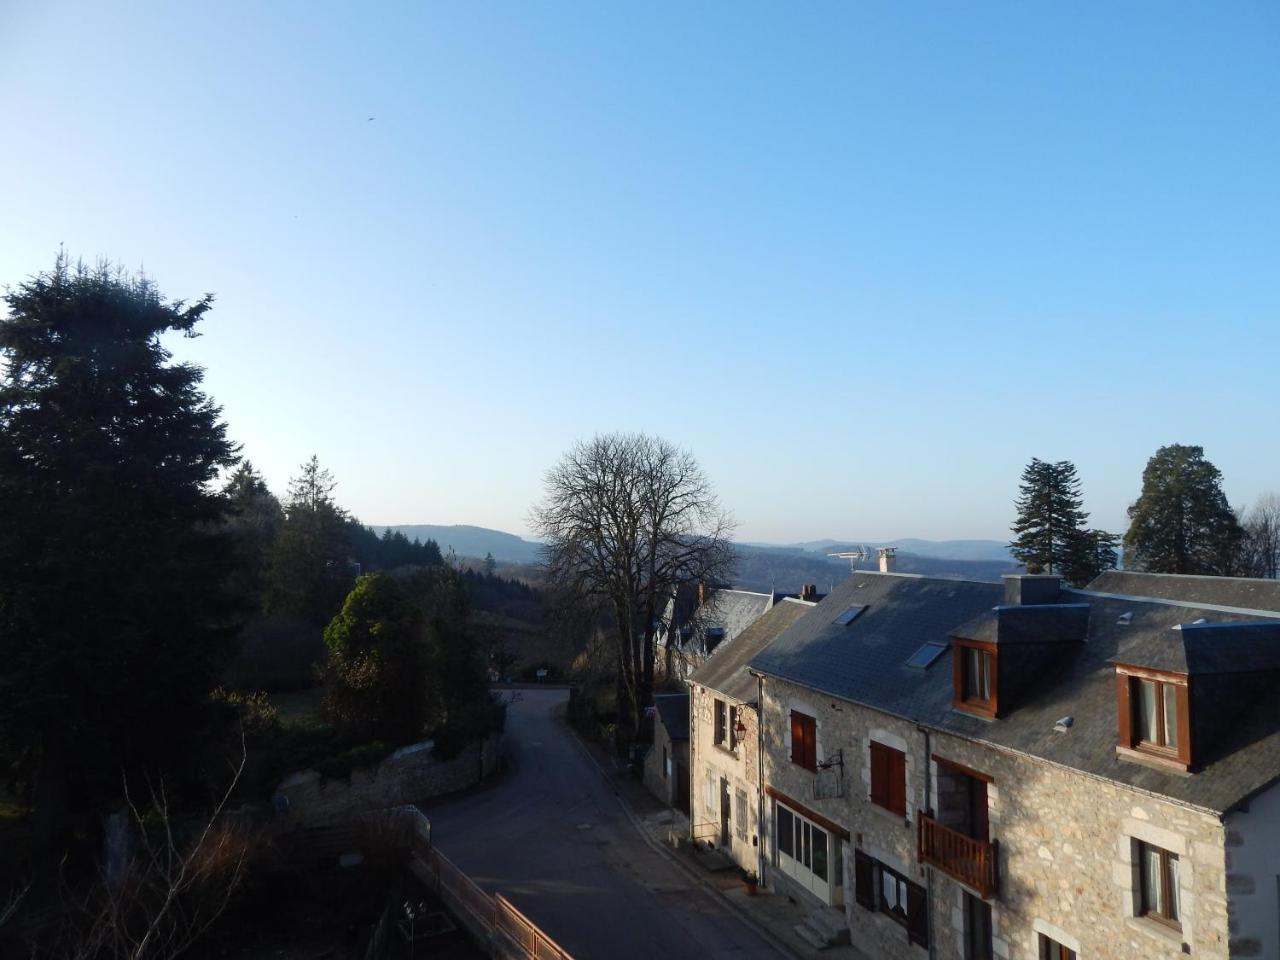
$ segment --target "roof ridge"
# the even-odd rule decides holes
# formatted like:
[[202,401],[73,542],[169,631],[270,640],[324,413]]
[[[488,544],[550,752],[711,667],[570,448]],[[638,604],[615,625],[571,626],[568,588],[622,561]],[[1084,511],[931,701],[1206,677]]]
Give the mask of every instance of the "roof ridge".
[[1077,588],[1064,585],[1062,590],[1090,597],[1140,603],[1146,603],[1208,611],[1259,616],[1280,620],[1280,611],[1239,607],[1201,602],[1135,595],[1110,593]]

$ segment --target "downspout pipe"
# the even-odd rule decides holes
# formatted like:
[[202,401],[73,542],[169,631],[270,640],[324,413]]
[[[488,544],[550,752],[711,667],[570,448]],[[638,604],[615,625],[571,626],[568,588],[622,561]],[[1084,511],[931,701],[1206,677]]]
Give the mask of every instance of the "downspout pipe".
[[762,885],[766,885],[765,856],[766,837],[765,824],[764,784],[764,696],[763,691],[764,675],[752,672],[757,680],[757,762],[758,766],[757,785],[757,829],[756,833],[757,843],[757,881]]
[[[936,934],[934,920],[934,872],[932,866],[926,865],[926,886],[928,929],[928,951],[930,960],[936,960]],[[924,737],[924,809],[931,809],[932,787],[932,759],[930,732],[926,727],[918,726]],[[919,808],[916,813],[917,819],[922,814]]]

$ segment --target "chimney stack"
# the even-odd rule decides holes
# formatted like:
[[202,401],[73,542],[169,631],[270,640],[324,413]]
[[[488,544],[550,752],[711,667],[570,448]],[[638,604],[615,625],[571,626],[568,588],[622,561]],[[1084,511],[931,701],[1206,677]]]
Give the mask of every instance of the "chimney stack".
[[801,590],[800,599],[806,601],[812,602],[816,595],[816,584],[803,584]]
[[1005,605],[1025,605],[1054,604],[1060,602],[1061,576],[1054,574],[1005,574],[1002,578],[1005,585]]
[[697,598],[699,607],[705,605],[707,598],[707,592],[705,582],[699,582],[697,586]]
[[893,573],[896,569],[896,547],[883,547],[878,549],[879,569],[881,573]]

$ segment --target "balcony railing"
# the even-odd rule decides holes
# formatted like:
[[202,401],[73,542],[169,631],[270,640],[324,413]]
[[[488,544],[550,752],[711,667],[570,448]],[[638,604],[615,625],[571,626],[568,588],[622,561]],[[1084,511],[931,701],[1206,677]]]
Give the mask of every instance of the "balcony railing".
[[921,811],[917,817],[919,859],[939,869],[975,890],[985,899],[993,895],[998,888],[997,856],[999,844],[975,839],[945,826]]

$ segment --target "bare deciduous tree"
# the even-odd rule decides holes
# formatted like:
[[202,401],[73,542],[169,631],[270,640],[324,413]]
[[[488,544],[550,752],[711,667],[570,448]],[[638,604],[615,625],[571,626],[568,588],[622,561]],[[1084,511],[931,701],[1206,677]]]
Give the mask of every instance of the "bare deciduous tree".
[[1248,575],[1276,579],[1280,574],[1280,495],[1269,493],[1259,497],[1254,506],[1242,515],[1241,521],[1245,534],[1242,550],[1242,572]]
[[546,475],[544,497],[532,510],[532,526],[546,544],[544,560],[550,581],[569,597],[606,602],[614,621],[619,702],[619,730],[627,740],[639,733],[641,711],[652,702],[655,638],[666,603],[681,584],[698,581],[714,583],[723,580],[732,569],[731,522],[693,455],[665,440],[642,433],[610,433],[574,445]]

